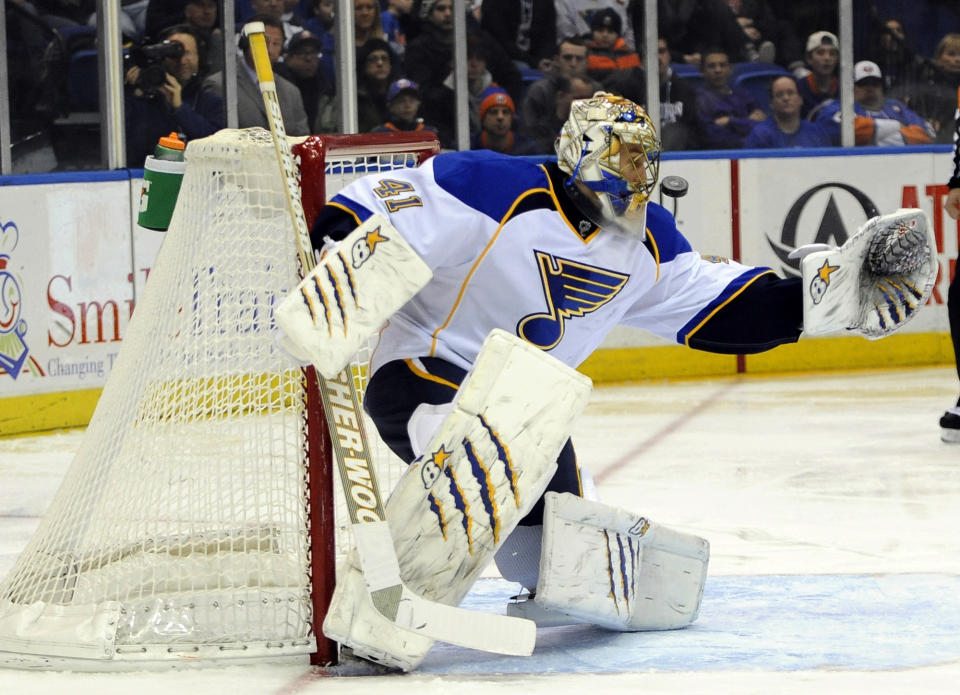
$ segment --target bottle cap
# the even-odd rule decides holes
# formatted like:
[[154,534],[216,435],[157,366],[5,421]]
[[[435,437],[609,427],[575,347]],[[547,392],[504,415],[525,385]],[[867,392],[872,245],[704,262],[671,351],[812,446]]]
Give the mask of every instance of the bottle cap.
[[185,150],[185,143],[179,139],[177,132],[172,132],[167,136],[160,137],[158,143],[160,146],[178,150]]

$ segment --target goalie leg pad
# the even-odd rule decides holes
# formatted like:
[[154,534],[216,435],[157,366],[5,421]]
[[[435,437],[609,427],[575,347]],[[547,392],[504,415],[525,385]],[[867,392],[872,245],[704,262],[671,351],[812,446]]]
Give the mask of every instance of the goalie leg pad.
[[925,304],[932,292],[939,268],[934,234],[922,210],[905,209],[867,221],[841,248],[822,248],[826,245],[815,245],[819,250],[811,251],[807,246],[797,249],[789,256],[802,259],[804,332],[809,335],[818,335],[841,330],[854,330],[871,339],[881,338],[899,329]]
[[429,282],[433,273],[396,229],[382,215],[373,215],[329,251],[311,272],[275,309],[275,319],[284,334],[280,344],[299,360],[311,362],[325,378],[332,379],[340,373],[362,344],[375,334],[388,319]]
[[587,402],[591,389],[590,380],[542,351],[504,331],[496,330],[487,338],[475,365],[458,390],[453,409],[425,450],[399,482],[386,507],[404,581],[414,591],[428,599],[454,605],[459,603],[496,551],[540,497],[556,470],[556,459],[576,419]]
[[641,516],[569,494],[547,493],[540,572],[535,601],[540,607],[613,630],[622,631],[660,630],[686,627],[696,619],[701,601],[709,557],[709,545],[707,540],[653,523]]
[[[402,476],[385,507],[404,585],[425,599],[457,606],[500,546],[543,493],[556,469],[556,459],[591,392],[590,380],[540,350],[498,329],[488,337],[474,366],[459,389],[450,414],[444,420],[425,451]],[[386,620],[387,625],[367,615],[373,607],[357,586],[341,591],[338,585],[330,611],[324,633],[381,663],[388,663],[383,655],[389,653],[401,669],[410,670],[420,663],[431,646],[431,640],[411,642],[402,629]],[[356,629],[347,619],[360,621]],[[413,645],[422,651],[413,654]]]

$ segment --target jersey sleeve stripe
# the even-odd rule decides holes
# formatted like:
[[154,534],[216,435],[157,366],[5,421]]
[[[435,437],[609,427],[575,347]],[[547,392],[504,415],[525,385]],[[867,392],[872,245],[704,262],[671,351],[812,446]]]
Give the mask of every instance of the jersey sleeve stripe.
[[769,274],[773,274],[773,270],[762,268],[751,268],[729,283],[717,298],[712,301],[697,313],[677,334],[677,342],[689,346],[689,341],[696,333],[701,328],[718,312],[735,298],[760,277]]
[[358,226],[361,224],[373,214],[370,210],[357,202],[340,195],[336,195],[326,204],[342,210],[350,215],[355,219]]
[[648,227],[645,230],[646,237],[645,244],[648,248],[655,262],[656,270],[654,281],[655,282],[659,281],[660,277],[661,264],[660,259],[660,252],[656,240]]
[[647,234],[656,240],[656,244],[659,251],[659,258],[662,263],[668,263],[681,254],[693,250],[689,242],[678,230],[674,218],[661,206],[651,201],[647,205]]

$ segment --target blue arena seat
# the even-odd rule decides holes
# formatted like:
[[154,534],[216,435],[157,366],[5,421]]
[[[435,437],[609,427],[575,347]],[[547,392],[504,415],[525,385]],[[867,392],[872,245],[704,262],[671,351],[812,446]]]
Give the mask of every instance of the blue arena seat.
[[698,66],[684,63],[671,63],[670,67],[675,75],[678,77],[702,77],[700,70]]
[[99,112],[98,75],[98,51],[94,49],[78,50],[70,56],[67,68],[67,82],[68,106],[70,113],[83,112]]
[[[732,85],[748,90],[763,109],[769,114],[769,103],[770,99],[769,88],[774,79],[784,76],[793,76],[790,72],[778,65],[758,63],[743,63],[734,65],[734,73],[731,79]],[[736,69],[743,66],[739,71]]]
[[731,79],[735,85],[739,78],[749,75],[778,73],[779,74],[790,74],[786,69],[779,65],[774,63],[741,62],[732,64],[732,70]]
[[679,63],[671,63],[671,68],[674,74],[678,79],[682,79],[696,89],[702,86],[704,78],[698,67],[694,65]]

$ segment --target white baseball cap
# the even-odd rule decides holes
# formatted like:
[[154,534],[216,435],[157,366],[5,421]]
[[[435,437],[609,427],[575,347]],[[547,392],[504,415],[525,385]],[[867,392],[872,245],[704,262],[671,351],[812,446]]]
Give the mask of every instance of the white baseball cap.
[[874,79],[881,80],[882,74],[878,65],[874,62],[865,60],[857,62],[854,67],[854,84],[858,83],[862,80],[869,79]]
[[806,49],[808,53],[821,46],[825,46],[839,49],[838,39],[836,35],[827,31],[818,31],[810,35],[807,40]]

